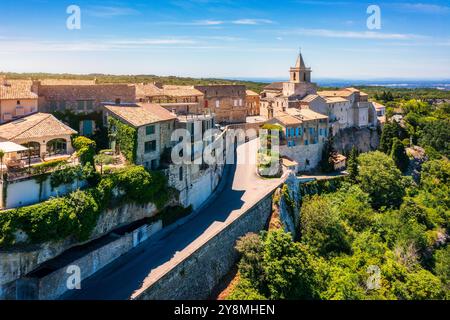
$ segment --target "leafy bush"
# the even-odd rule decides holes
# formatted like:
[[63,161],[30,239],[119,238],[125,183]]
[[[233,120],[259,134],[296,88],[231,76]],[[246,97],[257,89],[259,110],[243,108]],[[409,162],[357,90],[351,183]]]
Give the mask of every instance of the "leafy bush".
[[[15,233],[18,229],[24,231],[29,237],[30,243],[39,243],[47,241],[57,241],[72,236],[81,241],[87,240],[96,224],[100,212],[106,208],[125,203],[137,203],[141,204],[152,202],[160,209],[167,203],[169,197],[167,183],[165,176],[157,172],[147,172],[145,168],[137,166],[123,169],[113,174],[104,177],[95,188],[75,192],[67,196],[53,199],[31,206],[0,212],[0,247],[15,245]],[[65,178],[54,176],[53,184],[62,183]]]
[[83,136],[78,136],[80,137],[76,137],[73,141],[73,145],[79,157],[82,164],[86,164],[88,163],[94,166],[94,157],[96,153],[95,151],[96,149],[96,145],[95,141]]

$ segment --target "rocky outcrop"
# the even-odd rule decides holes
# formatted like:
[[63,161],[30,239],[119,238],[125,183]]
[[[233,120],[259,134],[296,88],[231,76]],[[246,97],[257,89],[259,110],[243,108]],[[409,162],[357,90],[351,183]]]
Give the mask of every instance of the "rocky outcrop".
[[335,150],[341,153],[346,154],[350,152],[353,146],[357,148],[359,152],[368,152],[378,149],[380,137],[377,128],[346,128],[348,129],[341,130],[334,136],[333,141],[333,146]]

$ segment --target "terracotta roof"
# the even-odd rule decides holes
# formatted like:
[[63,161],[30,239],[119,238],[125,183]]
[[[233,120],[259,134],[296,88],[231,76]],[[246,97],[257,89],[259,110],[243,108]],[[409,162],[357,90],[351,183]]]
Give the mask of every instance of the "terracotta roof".
[[150,97],[159,96],[163,96],[164,94],[162,88],[160,88],[154,84],[150,84],[137,84],[136,87],[136,94],[137,98]]
[[192,86],[186,86],[168,85],[164,85],[163,87],[164,93],[165,95],[170,96],[181,96],[179,97],[188,96],[203,96],[203,93]]
[[136,87],[136,93],[138,98],[161,96],[184,97],[191,96],[203,96],[203,93],[192,86],[169,85],[165,85],[161,87],[154,84],[137,84]]
[[31,90],[31,81],[7,81],[5,86],[5,84],[0,82],[0,99],[6,100],[7,99],[36,99],[38,98],[37,94],[33,93]]
[[348,102],[350,101],[346,99],[341,97],[325,97],[326,102],[329,103],[335,103],[344,102]]
[[359,92],[361,91],[357,89],[352,87],[348,87],[350,88],[345,88],[344,90],[352,92]]
[[335,154],[332,156],[332,160],[334,164],[337,164],[343,161],[346,161],[347,159],[348,158],[341,154]]
[[72,135],[77,133],[77,132],[60,121],[50,114],[42,113],[36,113],[31,115],[30,115],[8,123],[4,124],[0,126],[0,137],[7,140],[29,139],[40,138],[46,136],[51,136]]
[[39,80],[42,86],[43,85],[49,86],[52,85],[94,85],[96,84],[96,80],[88,80],[68,79],[41,79],[43,80]]
[[301,120],[298,118],[287,113],[281,113],[281,114],[273,118],[275,122],[278,122],[285,126],[288,125],[298,125],[302,124],[302,120]]
[[307,120],[322,119],[326,119],[329,117],[327,116],[322,114],[314,111],[310,109],[299,109],[299,113],[303,120]]
[[104,108],[109,111],[117,117],[120,118],[131,125],[137,128],[143,126],[154,123],[176,119],[176,116],[159,105],[157,104],[139,104],[135,105],[105,105]]
[[384,109],[387,107],[381,104],[376,102],[372,102],[372,103],[374,106],[376,110]]
[[323,97],[348,97],[352,95],[354,93],[351,91],[347,90],[343,89],[345,90],[324,91],[321,91],[317,92],[317,94]]
[[259,94],[251,90],[246,90],[246,95],[249,96],[259,96]]
[[264,87],[265,90],[282,90],[283,88],[283,82],[275,82],[273,83],[272,83]]
[[310,94],[308,95],[301,100],[301,102],[311,102],[320,96],[315,94],[314,94]]
[[297,166],[298,164],[297,162],[290,159],[286,157],[284,157],[280,160],[282,160],[282,164],[287,167]]

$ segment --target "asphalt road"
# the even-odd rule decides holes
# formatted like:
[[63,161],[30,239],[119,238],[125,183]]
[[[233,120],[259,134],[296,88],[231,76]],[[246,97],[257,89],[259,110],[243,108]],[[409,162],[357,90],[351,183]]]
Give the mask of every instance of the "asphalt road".
[[81,290],[74,290],[64,295],[61,299],[76,300],[124,300],[129,299],[141,289],[146,286],[168,270],[194,247],[206,239],[219,229],[227,221],[250,207],[280,183],[280,179],[268,180],[257,177],[255,161],[257,148],[257,140],[255,139],[237,148],[237,164],[229,165],[222,190],[203,208],[194,217],[172,231],[159,240],[149,240],[107,266],[89,278],[85,279],[81,285]]

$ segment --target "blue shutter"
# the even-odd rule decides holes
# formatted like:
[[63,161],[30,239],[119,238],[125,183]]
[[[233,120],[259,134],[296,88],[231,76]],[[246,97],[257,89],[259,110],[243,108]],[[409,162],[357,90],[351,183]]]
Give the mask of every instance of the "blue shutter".
[[291,136],[295,136],[295,133],[294,128],[289,129],[291,130]]
[[286,128],[286,137],[289,137],[289,128]]

